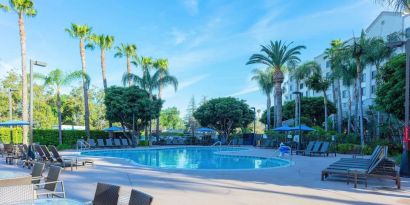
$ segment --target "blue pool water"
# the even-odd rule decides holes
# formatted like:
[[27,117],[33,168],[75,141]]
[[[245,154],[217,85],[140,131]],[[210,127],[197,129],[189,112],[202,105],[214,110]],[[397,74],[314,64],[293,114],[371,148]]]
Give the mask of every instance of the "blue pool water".
[[139,150],[102,150],[81,152],[82,155],[99,156],[117,157],[131,160],[136,163],[141,165],[158,168],[189,169],[200,169],[204,170],[223,169],[255,169],[268,168],[281,167],[289,165],[289,162],[285,160],[274,158],[248,157],[244,156],[234,156],[224,155],[223,151],[236,151],[245,150],[242,148],[214,147],[179,147],[175,148],[163,148]]

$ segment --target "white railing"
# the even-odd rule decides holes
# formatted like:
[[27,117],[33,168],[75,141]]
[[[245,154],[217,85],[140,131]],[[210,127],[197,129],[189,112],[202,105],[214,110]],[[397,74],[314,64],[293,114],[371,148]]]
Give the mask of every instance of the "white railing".
[[212,146],[216,146],[218,143],[220,147],[221,145],[222,147],[222,142],[220,141],[215,142]]
[[82,151],[80,150],[90,149],[90,144],[86,142],[83,140],[78,140],[77,143],[77,150],[78,150]]

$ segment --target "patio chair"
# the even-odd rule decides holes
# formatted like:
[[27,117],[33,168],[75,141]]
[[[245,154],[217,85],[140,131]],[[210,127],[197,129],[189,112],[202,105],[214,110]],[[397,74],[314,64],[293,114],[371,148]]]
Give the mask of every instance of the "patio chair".
[[102,148],[106,146],[105,145],[103,139],[97,139],[97,143],[98,147]]
[[116,147],[120,147],[118,148],[122,147],[120,139],[116,139],[118,138],[114,139],[114,146]]
[[41,148],[44,154],[49,162],[54,163],[56,161],[53,157],[48,149],[45,145],[40,145]]
[[129,202],[128,205],[151,205],[152,201],[153,201],[153,197],[147,194],[134,189],[132,189]]
[[0,187],[0,204],[19,204],[19,202],[25,202],[32,201],[36,198],[35,197],[33,186],[32,184],[25,184],[27,185],[22,185],[10,186]]
[[11,144],[4,144],[4,154],[9,155],[13,155],[14,150],[14,146]]
[[27,166],[28,168],[32,165],[31,158],[30,158],[22,145],[18,145],[18,148],[20,152],[20,156],[19,157],[20,161],[23,166],[23,168]]
[[313,149],[313,148],[316,143],[316,141],[310,141],[307,146],[306,149],[302,150],[296,150],[296,155],[300,154],[305,155],[306,153],[310,153]]
[[93,200],[91,204],[96,205],[118,204],[119,195],[120,191],[120,186],[113,185],[109,184],[101,183],[99,182],[97,185],[95,195]]
[[110,148],[114,147],[113,143],[111,138],[107,138],[106,141],[106,147],[110,147]]
[[319,151],[321,147],[323,142],[319,141],[315,142],[315,143],[311,151],[309,153],[309,151],[304,153],[304,155],[308,155],[311,156],[315,153],[319,152]]
[[[43,183],[41,183],[37,184],[38,188],[35,189],[36,191],[37,198],[44,195],[48,197],[51,196],[52,198],[55,197],[65,198],[65,194],[64,185],[63,181],[59,181],[59,177],[62,169],[60,167],[54,166],[50,166],[47,177],[46,176]],[[57,190],[57,185],[60,184],[60,191]]]
[[59,153],[56,147],[52,145],[51,144],[50,149],[57,163],[54,164],[57,165],[58,165],[64,168],[67,167],[71,167],[73,165],[71,160],[67,159],[63,159],[63,158]]
[[321,155],[323,154],[325,156],[329,156],[329,151],[330,143],[328,142],[323,142],[321,148],[320,146],[320,150],[316,152],[314,151],[311,152],[311,154],[314,154],[312,155],[317,154]]
[[127,139],[121,139],[121,143],[122,141],[123,146],[128,147],[130,146]]
[[32,170],[31,177],[32,175],[32,184],[38,184],[40,181],[42,177],[42,174],[44,170],[45,166],[45,164],[43,163],[36,162],[33,167]]
[[33,145],[35,150],[38,154],[40,158],[39,161],[47,162],[48,160],[44,152],[40,146],[41,145]]
[[90,148],[94,148],[98,145],[96,144],[94,139],[90,139],[89,138],[88,143],[90,147]]

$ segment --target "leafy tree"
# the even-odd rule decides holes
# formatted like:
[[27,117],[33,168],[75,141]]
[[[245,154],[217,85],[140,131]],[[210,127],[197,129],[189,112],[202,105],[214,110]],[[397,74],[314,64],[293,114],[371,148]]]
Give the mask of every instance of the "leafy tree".
[[[271,107],[271,97],[270,97],[273,91],[274,82],[273,81],[273,70],[268,68],[263,71],[264,70],[255,69],[251,72],[253,73],[252,80],[253,80],[257,81],[258,85],[262,92],[266,95],[267,99],[267,109]],[[270,129],[271,121],[271,114],[272,113],[268,112],[266,118],[267,125],[266,128],[268,130]]]
[[245,102],[245,101],[230,97],[225,97],[223,98],[218,98],[210,100],[201,106],[194,112],[194,116],[199,122],[203,126],[210,127],[218,131],[219,134],[223,137],[223,141],[226,142],[232,131],[237,128],[245,128],[250,123],[254,120],[254,113]]
[[62,87],[65,86],[69,85],[72,81],[77,79],[81,79],[83,74],[82,71],[78,71],[70,73],[65,73],[61,70],[57,68],[57,69],[53,70],[47,75],[40,74],[38,73],[36,74],[36,78],[42,79],[44,81],[44,85],[52,87],[52,89],[57,99],[56,103],[57,105],[58,121],[59,137],[59,144],[62,144],[62,130],[61,125],[62,125],[61,104],[61,95],[60,97]]
[[293,42],[287,44],[281,41],[277,41],[273,42],[271,40],[268,46],[261,45],[261,53],[253,54],[249,59],[248,64],[263,64],[270,68],[274,70],[273,79],[275,87],[275,103],[276,111],[275,109],[276,121],[276,126],[282,126],[282,89],[281,85],[284,80],[284,75],[283,73],[284,65],[290,62],[293,63],[301,61],[298,56],[301,54],[301,50],[307,47],[299,45],[300,46],[291,47]]
[[92,28],[87,25],[80,25],[72,23],[70,28],[66,28],[65,31],[73,38],[79,39],[80,53],[82,67],[83,77],[82,76],[83,82],[83,86],[84,108],[84,120],[85,124],[86,138],[89,139],[90,135],[90,117],[89,102],[88,97],[89,79],[86,78],[87,74],[86,66],[85,45],[85,41],[86,41],[90,40]]
[[[139,136],[141,131],[147,126],[150,120],[155,119],[159,115],[162,102],[155,97],[150,98],[149,93],[141,89],[136,86],[126,87],[120,87],[112,86],[107,89],[104,102],[106,107],[106,118],[113,122],[119,122],[123,128],[133,129],[134,135]],[[132,140],[135,146],[136,141],[133,137]],[[125,132],[124,135],[128,136]]]
[[351,120],[352,116],[352,106],[351,87],[354,86],[357,73],[356,72],[356,65],[354,61],[350,58],[345,60],[342,67],[342,79],[343,85],[347,87],[348,103],[348,120],[347,125],[348,123],[347,132],[349,134],[350,134],[351,128],[351,124],[352,124]]
[[[133,58],[137,58],[137,46],[134,44],[127,44],[121,43],[120,46],[116,46],[115,48],[116,52],[114,56],[119,58],[126,57],[127,71],[128,75],[132,73],[131,68],[131,59]],[[131,86],[131,82],[129,82],[129,86]]]
[[377,83],[376,98],[375,100],[377,108],[393,115],[399,119],[404,121],[404,105],[405,83],[405,74],[406,58],[405,54],[400,54],[393,57],[383,66],[379,70],[377,78]]
[[[321,126],[324,122],[325,117],[324,112],[318,112],[318,110],[322,110],[324,101],[323,97],[302,97],[301,102],[301,119],[302,123],[305,123],[309,125],[314,125]],[[289,101],[284,104],[284,120],[294,119],[295,101]],[[330,115],[336,113],[336,107],[332,102],[328,102],[328,111]],[[259,122],[266,123],[266,110],[264,110],[261,118]],[[271,107],[271,111],[275,108]]]
[[[28,87],[27,82],[26,59],[26,33],[25,28],[24,17],[34,17],[37,15],[37,11],[34,7],[34,4],[32,0],[9,0],[9,6],[0,3],[0,9],[7,12],[11,10],[15,12],[18,16],[19,34],[20,40],[21,54],[22,86],[22,117],[24,121],[28,121]],[[23,126],[23,143],[27,145],[27,140],[28,130],[26,126]]]
[[376,0],[376,2],[377,2],[384,5],[392,6],[394,7],[396,11],[409,11],[410,9],[410,1],[406,0]]
[[180,111],[175,107],[171,107],[161,111],[159,119],[160,119],[160,123],[163,128],[167,129],[171,128],[172,129],[178,129],[183,128],[183,122],[179,115],[180,115]]

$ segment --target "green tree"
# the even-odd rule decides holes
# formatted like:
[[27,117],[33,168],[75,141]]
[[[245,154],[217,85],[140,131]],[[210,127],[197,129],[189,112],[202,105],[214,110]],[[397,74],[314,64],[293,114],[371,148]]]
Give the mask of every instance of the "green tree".
[[59,142],[59,144],[62,144],[62,124],[61,103],[61,90],[63,86],[65,86],[69,85],[72,81],[77,79],[81,79],[83,75],[82,71],[77,71],[69,73],[65,73],[61,70],[57,68],[57,69],[53,70],[47,75],[40,74],[38,73],[36,74],[36,78],[42,79],[44,81],[44,85],[46,86],[50,86],[52,89],[57,99],[56,103],[58,116]]
[[[18,16],[19,35],[20,39],[21,54],[22,86],[22,115],[23,121],[28,121],[28,94],[27,96],[28,90],[27,80],[26,61],[26,33],[25,28],[24,17],[34,17],[37,15],[37,11],[34,7],[34,4],[32,0],[9,0],[9,6],[4,4],[0,4],[0,9],[6,11],[13,10]],[[28,130],[26,126],[23,126],[23,143],[27,145],[27,140]]]
[[410,1],[406,0],[374,0],[377,2],[383,5],[392,6],[394,7],[396,11],[410,11]]
[[383,66],[379,70],[377,78],[377,83],[378,85],[376,93],[376,97],[375,101],[378,109],[382,110],[393,115],[400,120],[404,120],[404,105],[405,83],[405,74],[406,58],[405,54],[400,54],[393,57]]
[[180,115],[180,111],[175,107],[171,107],[163,110],[161,112],[159,117],[161,126],[162,127],[166,129],[178,129],[183,128],[183,122],[179,115]]
[[354,61],[350,58],[346,60],[345,60],[344,64],[342,68],[342,79],[343,85],[347,87],[348,107],[348,114],[347,116],[348,120],[347,133],[350,134],[351,128],[351,124],[352,124],[351,120],[352,112],[352,106],[351,87],[355,84],[356,74],[357,76],[356,69],[356,65]]
[[195,98],[196,97],[192,96],[188,104],[188,106],[186,110],[187,111],[186,115],[184,119],[187,130],[191,132],[191,136],[194,137],[195,137],[195,131],[199,125],[198,121],[195,119],[194,114],[197,109]]
[[89,106],[88,93],[89,79],[87,79],[86,61],[85,50],[85,41],[86,41],[90,40],[91,32],[92,28],[87,25],[80,25],[72,23],[70,28],[66,28],[65,31],[73,38],[79,39],[80,53],[82,67],[83,77],[82,76],[83,81],[83,85],[84,107],[84,117],[86,136],[87,140],[89,139],[90,135],[90,113]]
[[237,128],[246,128],[248,124],[254,120],[254,113],[245,102],[245,101],[230,97],[220,98],[212,99],[202,105],[194,112],[194,116],[199,122],[203,126],[210,127],[218,131],[218,132],[222,137],[222,142],[227,142],[228,138],[233,130]]
[[[155,119],[159,115],[162,102],[155,97],[150,97],[147,91],[141,89],[136,86],[124,87],[120,87],[112,86],[107,89],[104,102],[107,109],[106,118],[111,121],[120,123],[123,128],[127,128],[133,130],[134,135],[140,136],[140,132],[147,126],[150,120]],[[138,142],[132,136],[132,141],[134,145]],[[125,132],[124,135],[129,136]]]
[[314,73],[306,80],[306,84],[308,88],[313,90],[316,92],[321,92],[323,93],[324,113],[324,118],[325,130],[328,131],[328,102],[327,95],[326,93],[330,86],[330,80],[324,77],[321,71],[320,65],[313,61],[311,62],[305,63],[304,66],[308,70],[312,71]]
[[301,54],[301,50],[307,47],[299,45],[300,46],[291,47],[293,42],[287,44],[281,41],[277,41],[273,42],[271,41],[269,45],[261,45],[261,53],[253,54],[250,58],[247,64],[263,64],[270,68],[274,70],[273,79],[275,86],[275,112],[276,126],[282,126],[282,89],[281,85],[284,80],[284,76],[283,71],[285,65],[290,62],[300,62],[299,55]]
[[[132,73],[131,66],[131,59],[133,58],[137,58],[137,46],[134,44],[127,44],[121,43],[120,46],[116,46],[115,48],[116,52],[114,56],[119,58],[126,57],[127,73],[130,74]],[[131,82],[130,81],[128,85],[131,86]]]
[[[273,81],[273,70],[269,68],[268,68],[264,70],[255,69],[251,72],[253,73],[252,80],[253,80],[257,81],[259,87],[262,92],[266,95],[267,99],[267,103],[266,104],[268,110],[271,106],[271,97],[270,97],[273,91],[274,82]],[[268,112],[266,118],[266,129],[268,130],[270,129],[271,121],[271,114],[272,113]]]

